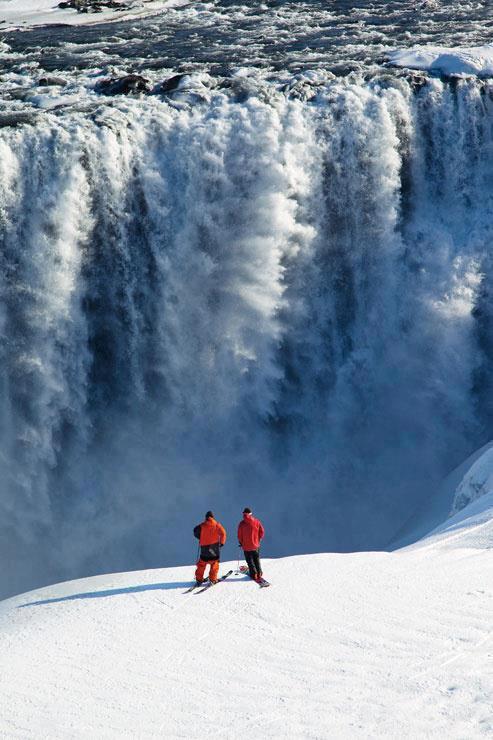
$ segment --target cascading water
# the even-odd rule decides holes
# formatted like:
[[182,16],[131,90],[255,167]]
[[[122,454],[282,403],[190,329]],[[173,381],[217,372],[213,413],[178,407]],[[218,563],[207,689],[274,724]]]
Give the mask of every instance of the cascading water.
[[91,108],[46,112],[36,123],[0,128],[1,373],[0,378],[0,555],[5,566],[0,582],[3,593],[41,582],[103,570],[190,562],[194,555],[191,527],[208,507],[231,526],[245,504],[254,507],[270,529],[265,555],[384,546],[445,473],[492,434],[493,415],[490,398],[493,312],[490,294],[493,199],[493,102],[489,85],[466,80],[453,85],[433,79],[418,87],[403,77],[332,80],[292,91],[258,82],[241,101],[219,88],[190,104],[157,97],[91,102]]

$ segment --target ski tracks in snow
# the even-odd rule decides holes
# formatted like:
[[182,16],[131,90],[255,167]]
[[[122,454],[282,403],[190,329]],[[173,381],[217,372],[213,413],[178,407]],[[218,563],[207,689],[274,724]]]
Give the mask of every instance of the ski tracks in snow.
[[0,727],[9,727],[9,738],[81,739],[167,738],[232,740],[247,734],[250,739],[405,738],[459,739],[480,737],[493,733],[491,650],[493,595],[489,587],[493,574],[489,551],[449,547],[410,549],[389,553],[317,554],[265,561],[276,588],[262,590],[249,580],[232,577],[198,598],[181,593],[191,568],[179,568],[103,577],[58,586],[29,596],[30,609],[16,607],[26,603],[26,595],[4,603],[0,612],[0,692],[5,700],[0,707]]

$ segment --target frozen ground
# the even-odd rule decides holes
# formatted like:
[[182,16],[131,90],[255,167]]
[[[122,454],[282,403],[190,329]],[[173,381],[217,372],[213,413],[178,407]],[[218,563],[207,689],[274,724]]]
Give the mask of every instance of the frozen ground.
[[[265,561],[265,570],[273,585],[263,590],[245,577],[236,575],[204,594],[184,594],[192,574],[192,567],[117,574],[70,582],[15,597],[0,604],[0,737],[10,738],[255,738],[488,738],[493,733],[493,647],[491,626],[493,617],[493,497],[491,493],[476,500],[419,543],[392,553],[319,554]],[[222,572],[236,564],[223,563]]]
[[185,5],[188,0],[127,0],[128,10],[105,10],[99,13],[93,13],[81,14],[72,9],[62,9],[58,8],[59,0],[0,0],[0,22],[3,22],[2,30],[21,29],[25,27],[30,27],[54,24],[83,25],[98,23],[109,20],[123,20],[139,17],[157,12],[169,7],[174,7]]

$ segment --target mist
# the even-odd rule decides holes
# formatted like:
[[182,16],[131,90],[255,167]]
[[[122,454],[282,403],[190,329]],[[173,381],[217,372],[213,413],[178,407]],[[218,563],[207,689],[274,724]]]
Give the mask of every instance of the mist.
[[289,96],[265,84],[241,102],[221,89],[197,104],[180,106],[156,97],[99,102],[89,115],[77,108],[45,113],[35,124],[0,128],[0,466],[1,596],[53,581],[101,572],[192,563],[196,553],[191,529],[211,508],[230,535],[223,557],[236,558],[236,526],[244,506],[251,506],[267,527],[264,555],[384,548],[445,474],[492,435],[493,310],[490,293],[493,186],[492,100],[484,82],[431,80],[417,87],[411,79],[385,77],[328,81],[310,98]]

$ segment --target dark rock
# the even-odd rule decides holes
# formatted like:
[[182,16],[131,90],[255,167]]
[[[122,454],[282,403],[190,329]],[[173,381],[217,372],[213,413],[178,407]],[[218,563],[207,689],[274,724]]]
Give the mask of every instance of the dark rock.
[[178,74],[169,78],[162,83],[159,89],[159,92],[166,93],[172,92],[178,89],[179,84],[186,75],[184,74]]
[[0,128],[7,127],[14,127],[25,124],[35,124],[38,118],[38,113],[26,112],[22,112],[5,113],[0,113]]
[[44,87],[45,86],[64,86],[68,84],[66,80],[62,78],[58,77],[54,77],[48,76],[50,77],[43,77],[38,80],[38,86]]
[[62,9],[66,9],[70,8],[75,10],[80,13],[97,13],[101,12],[105,9],[121,10],[125,10],[127,6],[123,0],[64,0],[58,4],[58,8]]
[[417,92],[422,88],[429,84],[429,80],[425,74],[412,74],[408,77],[408,81],[413,91],[413,92]]
[[231,76],[231,66],[226,63],[214,63],[210,65],[209,74],[217,78],[226,78]]
[[130,74],[118,79],[116,78],[110,78],[99,82],[95,87],[96,91],[106,95],[113,95],[137,93],[148,93],[151,89],[148,80],[139,75]]
[[25,101],[28,96],[32,94],[32,89],[28,88],[23,88],[19,89],[14,89],[9,91],[8,94],[4,92],[4,96],[8,98],[6,99]]

